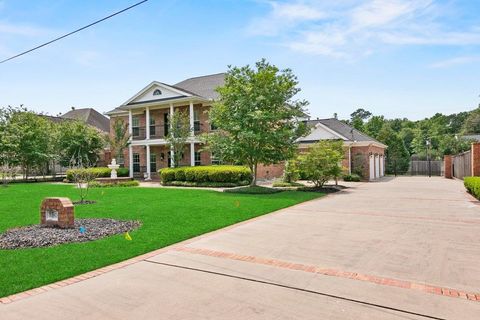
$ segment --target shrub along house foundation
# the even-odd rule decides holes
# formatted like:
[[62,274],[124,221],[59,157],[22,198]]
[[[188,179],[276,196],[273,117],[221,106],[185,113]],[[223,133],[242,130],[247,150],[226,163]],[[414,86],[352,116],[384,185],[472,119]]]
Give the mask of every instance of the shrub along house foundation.
[[300,152],[307,152],[309,147],[320,140],[342,140],[343,142],[345,153],[342,165],[349,174],[354,173],[357,171],[361,172],[362,180],[372,181],[382,177],[385,173],[385,150],[387,146],[335,118],[326,119],[308,120],[306,122],[311,128],[310,134],[298,140]]

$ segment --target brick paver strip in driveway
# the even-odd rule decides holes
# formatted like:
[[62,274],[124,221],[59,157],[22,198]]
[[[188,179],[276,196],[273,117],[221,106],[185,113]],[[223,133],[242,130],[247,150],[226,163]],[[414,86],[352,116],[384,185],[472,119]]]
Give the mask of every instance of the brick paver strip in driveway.
[[[0,319],[121,319],[130,318],[153,319],[368,319],[423,319],[427,317],[443,319],[480,319],[480,297],[476,296],[480,289],[480,205],[466,194],[460,181],[421,177],[404,177],[373,183],[361,184],[329,197],[308,202],[191,240],[183,244],[164,249],[31,292],[34,296],[23,294],[14,302],[0,305]],[[353,303],[354,299],[366,304]]]

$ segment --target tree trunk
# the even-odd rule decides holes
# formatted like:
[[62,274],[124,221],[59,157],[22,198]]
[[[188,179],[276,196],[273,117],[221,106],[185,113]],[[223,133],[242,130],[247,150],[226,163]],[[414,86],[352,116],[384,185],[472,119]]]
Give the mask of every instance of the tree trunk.
[[252,181],[250,185],[250,186],[254,186],[256,185],[257,177],[256,178],[257,174],[257,163],[256,163],[252,165],[250,169],[251,169],[252,173]]

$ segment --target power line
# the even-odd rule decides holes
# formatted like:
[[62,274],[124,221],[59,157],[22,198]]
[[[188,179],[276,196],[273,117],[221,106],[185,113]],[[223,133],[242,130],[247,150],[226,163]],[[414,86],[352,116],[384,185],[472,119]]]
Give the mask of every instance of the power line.
[[69,36],[81,31],[97,24],[115,16],[131,9],[144,3],[148,1],[149,0],[144,0],[137,3],[126,8],[116,12],[108,16],[87,25],[71,32],[63,35],[59,37],[47,42],[28,50],[1,61],[0,60],[0,64],[1,64],[24,55],[31,52],[53,43]]

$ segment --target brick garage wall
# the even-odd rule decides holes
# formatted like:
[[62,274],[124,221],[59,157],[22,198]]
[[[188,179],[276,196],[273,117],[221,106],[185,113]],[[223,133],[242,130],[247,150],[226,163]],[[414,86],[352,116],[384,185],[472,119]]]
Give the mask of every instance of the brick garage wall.
[[260,164],[257,167],[257,179],[265,179],[270,180],[268,179],[278,178],[282,177],[285,167],[285,163],[283,161],[282,163],[270,165],[266,165]]
[[361,165],[363,165],[362,176],[363,180],[369,180],[370,173],[369,166],[369,158],[370,154],[379,155],[384,155],[385,149],[377,146],[369,145],[371,146],[355,146],[351,148],[352,170],[354,172],[354,168],[353,164],[355,163],[355,157],[359,157]]

